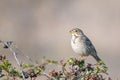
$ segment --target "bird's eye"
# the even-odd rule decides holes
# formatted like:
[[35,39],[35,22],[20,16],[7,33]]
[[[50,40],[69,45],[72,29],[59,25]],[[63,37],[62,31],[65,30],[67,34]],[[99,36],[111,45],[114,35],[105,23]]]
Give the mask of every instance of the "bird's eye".
[[74,31],[77,32],[77,30]]

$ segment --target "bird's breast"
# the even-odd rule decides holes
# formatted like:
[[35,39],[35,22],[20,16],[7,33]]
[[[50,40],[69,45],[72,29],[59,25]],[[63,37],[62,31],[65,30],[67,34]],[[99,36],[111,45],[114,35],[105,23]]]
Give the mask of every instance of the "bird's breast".
[[81,39],[77,38],[75,39],[71,39],[71,44],[73,51],[80,54],[81,55],[86,55],[86,50],[83,42],[79,40]]

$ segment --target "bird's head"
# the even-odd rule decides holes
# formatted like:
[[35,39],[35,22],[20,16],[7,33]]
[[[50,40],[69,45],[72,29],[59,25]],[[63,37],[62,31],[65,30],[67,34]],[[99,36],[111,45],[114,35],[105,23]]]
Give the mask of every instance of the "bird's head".
[[83,35],[83,31],[81,29],[77,28],[74,28],[68,32],[72,35],[78,36]]

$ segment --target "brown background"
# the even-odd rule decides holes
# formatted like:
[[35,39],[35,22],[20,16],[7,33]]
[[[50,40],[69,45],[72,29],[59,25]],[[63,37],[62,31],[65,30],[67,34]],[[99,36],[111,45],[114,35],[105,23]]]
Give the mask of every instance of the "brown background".
[[[120,76],[120,61],[119,63],[120,57],[120,1],[118,0],[0,0],[0,39],[3,40],[11,40],[15,42],[24,53],[25,51],[25,55],[29,55],[33,60],[41,60],[42,56],[46,56],[48,58],[52,58],[57,60],[62,59],[66,59],[70,57],[74,57],[79,56],[73,52],[71,48],[70,41],[71,35],[67,32],[74,27],[78,27],[82,29],[85,33],[91,40],[95,46],[97,51],[99,55],[107,65],[109,68],[109,72],[110,76],[112,76],[114,80]],[[8,51],[2,49],[2,46],[1,48],[1,54],[3,53],[8,55],[10,58],[10,60],[14,62],[13,56],[11,54],[6,54],[9,53]],[[86,60],[89,62],[94,62],[96,61],[92,58],[90,57]]]

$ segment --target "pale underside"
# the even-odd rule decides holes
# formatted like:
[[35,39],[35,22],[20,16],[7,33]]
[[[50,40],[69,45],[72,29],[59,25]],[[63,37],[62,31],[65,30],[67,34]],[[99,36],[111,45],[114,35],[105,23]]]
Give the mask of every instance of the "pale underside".
[[72,48],[74,52],[80,54],[82,56],[89,56],[87,55],[97,56],[97,53],[94,47],[91,42],[85,35],[81,36],[76,36],[72,35],[71,44]]
[[74,52],[80,54],[82,56],[88,56],[90,54],[86,52],[86,50],[85,46],[81,40],[81,43],[79,38],[76,38],[72,37],[71,41],[71,45]]

